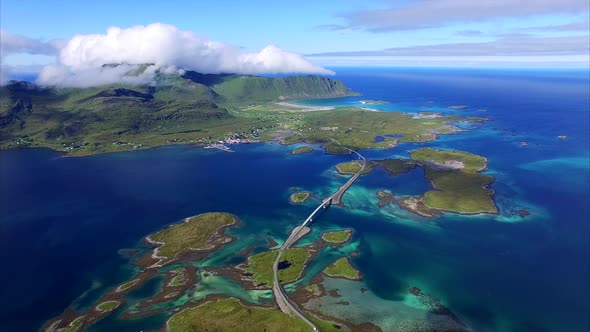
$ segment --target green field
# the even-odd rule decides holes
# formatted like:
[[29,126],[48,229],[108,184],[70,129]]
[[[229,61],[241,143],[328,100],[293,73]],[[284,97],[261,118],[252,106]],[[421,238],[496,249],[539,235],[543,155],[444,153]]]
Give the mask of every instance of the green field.
[[286,98],[306,99],[313,98],[339,97],[354,94],[340,82],[318,76],[295,76],[280,78],[232,75],[205,75],[188,71],[184,75],[157,73],[154,85],[131,85],[117,84],[87,88],[62,88],[42,87],[26,82],[16,82],[0,87],[0,148],[33,147],[48,147],[75,155],[80,155],[140,149],[169,144],[208,143],[227,138],[239,138],[258,139],[267,132],[278,128],[283,122],[296,119],[296,117],[267,115],[261,117],[246,115],[239,111],[254,104],[264,104]]
[[329,243],[336,244],[340,244],[345,242],[349,240],[351,236],[352,231],[350,229],[346,229],[344,230],[338,231],[334,231],[326,232],[322,234],[322,239],[327,242]]
[[[260,284],[265,284],[269,287],[272,287],[274,276],[272,267],[279,251],[275,250],[257,254],[248,258],[248,266],[245,271],[252,273],[255,281]],[[310,254],[307,248],[297,247],[293,248],[290,248],[283,252],[281,260],[283,261],[287,261],[291,264],[288,268],[278,270],[278,276],[280,283],[289,283],[297,280],[300,276],[305,267],[306,263],[310,256]]]
[[293,203],[302,203],[306,201],[311,195],[311,193],[307,192],[296,192],[298,193],[293,193],[290,197],[290,201]]
[[[404,159],[387,159],[385,160],[381,160],[367,161],[367,164],[362,174],[368,174],[372,172],[376,167],[381,167],[392,175],[398,175],[407,172],[412,169],[416,167],[416,162],[412,160]],[[335,166],[336,170],[341,174],[355,174],[360,171],[361,165],[359,160],[353,160],[355,161],[345,162],[341,163]]]
[[381,167],[390,173],[390,175],[396,175],[404,173],[416,167],[416,162],[412,160],[404,159],[385,159],[387,160],[372,161],[371,163],[376,166],[380,166]]
[[[337,107],[332,110],[306,111],[276,103],[285,100],[344,97],[355,94],[340,81],[313,75],[270,78],[243,75],[205,74],[187,71],[183,75],[158,73],[151,85],[113,84],[99,87],[81,88],[61,88],[43,87],[25,82],[13,82],[0,88],[0,148],[35,147],[47,147],[76,155],[81,155],[141,149],[170,144],[205,144],[227,139],[243,139],[266,141],[280,138],[286,144],[301,142],[322,143],[327,152],[333,154],[349,154],[348,150],[331,140],[353,149],[394,147],[398,142],[423,142],[435,139],[436,135],[454,132],[455,128],[447,122],[467,120],[455,115],[430,118],[417,118],[402,112],[375,112],[353,107]],[[375,142],[375,136],[385,136],[385,141]],[[366,103],[384,103],[376,100],[365,100]],[[390,138],[390,134],[401,135],[401,138]],[[310,151],[303,148],[297,152]]]
[[[494,181],[493,177],[478,172],[486,168],[486,158],[462,151],[446,151],[427,148],[423,148],[410,152],[412,159],[422,163],[426,171],[426,177],[431,183],[434,189],[425,193],[422,201],[427,207],[440,210],[469,214],[486,213],[496,213],[497,209],[493,200],[493,191],[487,187]],[[440,165],[447,165],[450,161],[463,163],[463,168],[450,168],[440,167]]]
[[[361,169],[362,166],[360,162],[355,160],[354,161],[346,162],[338,164],[335,167],[338,172],[338,173],[346,175],[350,174],[354,174],[358,173]],[[367,162],[367,164],[362,174],[366,174],[370,173],[373,169],[371,162]]]
[[207,213],[188,218],[185,222],[173,225],[150,236],[150,239],[157,242],[163,242],[164,244],[158,247],[158,255],[162,257],[172,258],[182,251],[192,249],[204,249],[208,248],[208,241],[211,236],[216,233],[219,228],[223,226],[230,225],[236,222],[237,218],[233,215],[225,213],[212,212],[214,213]]
[[[455,129],[446,122],[462,120],[458,116],[417,119],[408,114],[397,112],[375,112],[352,107],[338,107],[332,110],[310,111],[287,110],[275,102],[282,99],[297,98],[302,99],[346,96],[352,94],[341,82],[315,76],[298,76],[282,78],[264,78],[252,76],[224,75],[204,75],[188,71],[184,76],[157,74],[155,86],[137,86],[116,84],[107,86],[79,89],[46,88],[23,82],[16,82],[0,88],[0,148],[35,147],[47,147],[76,155],[81,155],[141,149],[170,144],[206,144],[227,139],[245,139],[259,141],[279,139],[286,144],[301,142],[322,143],[327,152],[333,154],[346,154],[351,153],[331,139],[338,140],[340,144],[354,149],[367,148],[385,148],[394,146],[399,142],[421,142],[435,139],[437,134],[452,133]],[[388,138],[381,142],[375,142],[375,137],[389,134],[403,135],[403,138]],[[308,147],[299,151],[309,151]]]
[[322,271],[327,275],[331,277],[340,277],[355,280],[359,279],[360,275],[359,271],[354,268],[350,263],[346,257],[342,257],[327,267]]
[[[322,145],[322,146],[328,154],[348,154],[352,153],[350,151],[339,144],[330,141],[326,143]],[[316,139],[317,142],[322,142],[325,140],[318,140]]]
[[295,155],[309,153],[313,151],[313,148],[309,146],[302,146],[304,147],[300,147],[292,151],[292,152],[290,153]]
[[476,172],[485,169],[486,165],[486,159],[483,157],[463,151],[453,151],[441,150],[430,148],[422,148],[410,152],[412,159],[418,162],[424,162],[428,161],[435,162],[439,164],[443,164],[448,161],[453,160],[461,162],[464,164],[463,172]]
[[496,213],[497,209],[493,201],[493,191],[485,187],[493,183],[493,177],[487,175],[457,171],[448,171],[446,172],[427,170],[425,175],[432,183],[436,190],[432,190],[425,193],[423,203],[429,207],[441,210],[471,214],[482,213]]
[[[310,314],[308,314],[304,313],[304,316],[316,326],[320,332],[340,332],[349,330],[345,327],[343,328],[341,324],[337,324],[336,323],[337,327],[333,322],[327,321],[322,320]],[[358,330],[361,331],[363,330]]]
[[183,332],[204,331],[213,332],[217,331],[221,332],[228,331],[243,331],[247,332],[272,331],[280,332],[289,331],[309,331],[310,327],[300,319],[287,315],[276,309],[245,306],[235,299],[225,299],[213,302],[208,302],[199,306],[181,311],[170,318],[167,325],[170,332]]
[[[434,140],[437,134],[441,134],[454,132],[454,128],[445,123],[449,120],[444,117],[433,119],[415,119],[409,114],[398,112],[376,112],[355,108],[342,107],[331,111],[306,112],[304,118],[304,124],[301,128],[301,133],[309,143],[320,142],[328,142],[333,138],[341,144],[354,150],[364,148],[386,148],[395,145],[399,142],[421,142]],[[383,136],[390,134],[403,135],[402,139],[386,137],[383,142],[375,142],[375,136]],[[327,127],[339,129],[333,130],[320,130]]]
[[101,303],[96,306],[96,310],[103,312],[111,311],[119,307],[121,303],[118,301],[106,301]]

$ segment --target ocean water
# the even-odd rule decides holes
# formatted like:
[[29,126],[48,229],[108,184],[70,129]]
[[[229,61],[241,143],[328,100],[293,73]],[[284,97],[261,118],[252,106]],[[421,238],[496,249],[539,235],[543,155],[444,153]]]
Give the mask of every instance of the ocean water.
[[[388,111],[457,113],[491,118],[483,126],[420,144],[401,144],[395,149],[363,151],[364,156],[377,159],[407,156],[407,151],[422,146],[463,150],[483,155],[489,160],[487,173],[494,176],[495,198],[500,215],[462,216],[447,214],[435,221],[414,216],[395,207],[377,208],[376,189],[387,189],[397,195],[416,195],[429,187],[419,169],[393,178],[381,170],[360,179],[343,198],[347,208],[330,208],[314,225],[306,244],[318,238],[322,231],[344,227],[353,228],[353,240],[343,248],[325,250],[309,267],[301,285],[341,254],[360,253],[351,260],[364,276],[363,282],[348,287],[368,287],[365,306],[379,308],[380,317],[373,318],[384,326],[397,317],[417,317],[424,313],[403,305],[410,286],[416,286],[439,299],[475,331],[585,331],[589,329],[590,281],[590,80],[588,71],[546,71],[356,68],[335,68],[338,78],[363,96],[301,102],[306,104],[363,106]],[[351,157],[325,155],[319,148],[311,154],[289,156],[290,147],[267,143],[235,146],[236,153],[206,150],[193,146],[171,146],[158,149],[66,159],[59,153],[43,149],[0,151],[0,249],[3,253],[0,318],[6,331],[33,331],[68,307],[82,309],[136,272],[118,251],[139,246],[142,237],[184,217],[208,211],[226,211],[238,215],[243,223],[230,232],[239,239],[200,263],[196,267],[236,265],[240,261],[234,254],[252,245],[260,252],[271,238],[280,243],[313,209],[315,204],[346,180],[333,171],[333,166]],[[269,292],[247,292],[231,281],[209,276],[172,306],[217,293],[237,296],[254,304],[272,301]],[[168,314],[130,321],[119,320],[116,313],[93,326],[91,331],[135,331],[163,324]],[[311,191],[316,195],[308,204],[292,205],[287,200],[293,186]],[[130,295],[127,307],[152,294],[157,280]],[[386,100],[390,105],[360,105],[362,99]],[[523,219],[516,214],[519,209],[529,210],[531,215]],[[469,105],[465,110],[450,110],[450,105]],[[352,317],[343,309],[329,314]]]

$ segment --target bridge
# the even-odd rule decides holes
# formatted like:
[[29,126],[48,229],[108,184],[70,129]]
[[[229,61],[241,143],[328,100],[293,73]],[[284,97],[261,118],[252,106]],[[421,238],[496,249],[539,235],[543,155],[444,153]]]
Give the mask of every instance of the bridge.
[[355,151],[347,148],[350,152],[357,155],[362,162],[361,165],[361,169],[348,180],[344,185],[340,187],[338,191],[332,196],[331,200],[331,204],[338,205],[342,204],[341,203],[341,199],[343,195],[349,188],[358,178],[363,172],[365,170],[366,164],[366,160],[362,155]]
[[302,320],[315,331],[319,329],[301,313],[294,303],[291,302],[281,285],[278,279],[278,266],[284,251],[288,249],[301,238],[306,235],[309,231],[308,225],[323,211],[332,204],[341,204],[341,199],[343,195],[358,178],[366,168],[366,159],[356,151],[346,148],[352,153],[356,154],[362,162],[360,170],[355,174],[333,194],[327,198],[323,200],[321,204],[313,211],[301,225],[296,227],[281,247],[273,264],[273,291],[277,304],[283,313],[290,314],[294,314]]

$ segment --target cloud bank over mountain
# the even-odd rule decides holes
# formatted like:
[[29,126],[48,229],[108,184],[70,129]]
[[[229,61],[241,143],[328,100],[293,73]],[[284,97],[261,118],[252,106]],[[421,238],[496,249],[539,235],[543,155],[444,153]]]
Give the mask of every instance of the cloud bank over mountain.
[[[190,31],[183,31],[172,25],[156,23],[145,26],[141,25],[124,29],[116,27],[109,28],[105,34],[95,34],[77,35],[58,46],[57,43],[50,44],[32,40],[11,41],[6,49],[13,53],[45,52],[45,54],[57,53],[57,62],[42,68],[38,78],[39,84],[75,87],[87,87],[117,82],[132,83],[150,83],[156,70],[171,71],[193,70],[203,73],[274,74],[298,73],[330,75],[334,73],[310,62],[301,55],[283,50],[271,44],[258,52],[245,52],[238,47],[211,40],[197,35]],[[126,74],[144,64],[151,64],[141,75],[131,76]],[[117,63],[120,66],[104,66]]]

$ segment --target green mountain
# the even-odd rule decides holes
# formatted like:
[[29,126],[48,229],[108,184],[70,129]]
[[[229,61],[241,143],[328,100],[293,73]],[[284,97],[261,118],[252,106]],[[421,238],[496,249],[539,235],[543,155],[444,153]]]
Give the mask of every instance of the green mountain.
[[319,76],[292,76],[280,78],[267,78],[252,76],[230,76],[210,87],[215,91],[225,97],[227,101],[247,102],[256,101],[254,102],[272,101],[281,99],[312,99],[332,97],[340,97],[352,94],[342,82]]
[[[104,149],[105,144],[127,144],[134,139],[145,143],[153,141],[159,144],[175,139],[174,134],[201,132],[217,128],[226,132],[233,129],[252,130],[240,126],[248,124],[252,127],[254,123],[235,115],[235,110],[251,105],[283,100],[340,97],[353,94],[342,82],[319,76],[296,76],[276,78],[220,74],[204,74],[188,71],[182,75],[157,73],[153,84],[135,86],[120,84],[88,88],[56,88],[42,87],[26,82],[13,82],[0,88],[0,138],[3,149],[18,146],[48,146],[54,148],[70,150],[91,144]],[[215,137],[218,135],[207,135],[204,137]],[[163,142],[163,136],[168,136]]]

